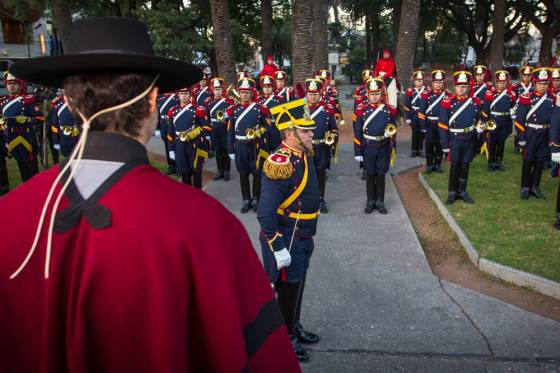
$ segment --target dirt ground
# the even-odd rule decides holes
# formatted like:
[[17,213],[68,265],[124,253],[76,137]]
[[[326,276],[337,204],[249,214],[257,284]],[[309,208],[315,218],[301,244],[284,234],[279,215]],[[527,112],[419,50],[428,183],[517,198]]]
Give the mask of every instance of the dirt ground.
[[518,307],[560,322],[560,301],[528,289],[524,288],[499,280],[480,271],[471,263],[456,236],[450,229],[426,192],[418,180],[418,172],[423,171],[423,167],[408,171],[394,177],[395,184],[402,201],[415,229],[434,274],[441,278],[495,298]]

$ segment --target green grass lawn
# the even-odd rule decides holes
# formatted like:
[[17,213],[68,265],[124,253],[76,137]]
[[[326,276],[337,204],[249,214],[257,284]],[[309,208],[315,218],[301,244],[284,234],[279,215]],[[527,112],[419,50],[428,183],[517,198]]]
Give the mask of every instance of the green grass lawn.
[[[506,171],[489,173],[485,157],[479,155],[471,165],[467,190],[475,201],[471,206],[460,200],[447,207],[481,256],[487,259],[550,279],[560,282],[560,232],[553,227],[555,219],[556,197],[559,180],[551,177],[549,170],[544,171],[540,189],[548,199],[536,200],[533,196],[526,202],[519,198],[522,157],[513,153],[513,142],[508,140],[504,157]],[[442,201],[446,200],[447,194],[449,162],[444,162],[445,174],[423,175]]]

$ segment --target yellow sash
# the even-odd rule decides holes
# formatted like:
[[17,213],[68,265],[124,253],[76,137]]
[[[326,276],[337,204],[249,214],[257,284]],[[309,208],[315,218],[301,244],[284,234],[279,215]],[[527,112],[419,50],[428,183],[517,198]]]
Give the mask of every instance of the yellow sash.
[[304,153],[303,160],[304,158],[304,172],[301,183],[298,186],[294,192],[284,201],[279,205],[279,210],[283,211],[293,203],[301,194],[305,188],[307,184],[308,178],[308,170],[307,157]]

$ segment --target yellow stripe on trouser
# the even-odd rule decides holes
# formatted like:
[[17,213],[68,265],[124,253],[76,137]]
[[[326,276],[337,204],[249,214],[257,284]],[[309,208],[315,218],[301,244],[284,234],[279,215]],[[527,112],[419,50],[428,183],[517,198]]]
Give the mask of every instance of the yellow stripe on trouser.
[[22,137],[18,136],[8,144],[8,152],[12,153],[13,148],[14,150],[18,145],[22,145],[23,146],[30,152],[32,152],[32,147],[30,143]]
[[196,169],[197,168],[197,164],[199,157],[202,157],[204,159],[208,159],[209,156],[207,151],[205,151],[201,149],[197,149],[196,154],[194,161],[193,167]]

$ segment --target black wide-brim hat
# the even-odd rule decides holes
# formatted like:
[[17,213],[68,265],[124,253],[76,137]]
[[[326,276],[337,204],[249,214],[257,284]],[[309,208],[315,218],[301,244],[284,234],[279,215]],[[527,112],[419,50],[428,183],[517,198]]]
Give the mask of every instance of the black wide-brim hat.
[[192,64],[174,59],[155,56],[153,45],[145,25],[136,19],[130,18],[103,17],[82,19],[72,23],[68,37],[63,41],[65,54],[57,56],[49,56],[25,59],[14,63],[9,66],[9,71],[18,78],[41,85],[56,88],[62,88],[64,79],[73,74],[107,72],[140,73],[160,75],[156,85],[163,92],[171,92],[183,87],[189,86],[201,80],[203,76],[202,71]]

